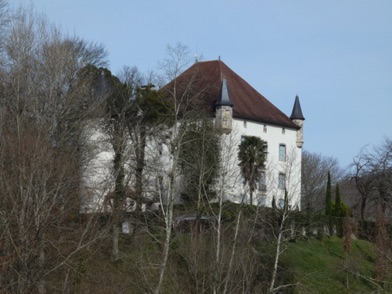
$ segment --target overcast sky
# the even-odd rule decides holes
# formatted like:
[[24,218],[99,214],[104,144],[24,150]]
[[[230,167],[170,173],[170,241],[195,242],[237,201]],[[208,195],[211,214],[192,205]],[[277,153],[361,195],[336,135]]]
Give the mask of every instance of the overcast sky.
[[168,43],[174,45],[178,42],[188,46],[194,56],[203,56],[203,60],[221,59],[233,70],[286,114],[290,116],[295,96],[299,95],[305,119],[305,150],[337,158],[343,167],[347,166],[364,145],[380,144],[384,136],[392,138],[392,0],[334,0],[326,1],[304,0],[167,0],[163,1],[101,0],[11,0],[11,4],[16,5],[34,3],[36,10],[43,13],[66,32],[77,35],[88,41],[102,43],[109,51],[110,68],[115,74],[123,65],[136,66],[143,72],[157,69],[158,61],[164,59]]

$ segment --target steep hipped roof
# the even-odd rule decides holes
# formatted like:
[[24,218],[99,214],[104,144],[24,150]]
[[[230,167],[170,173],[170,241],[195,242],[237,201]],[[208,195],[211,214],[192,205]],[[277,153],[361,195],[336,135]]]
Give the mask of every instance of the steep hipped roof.
[[259,93],[237,74],[229,68],[226,64],[219,60],[197,62],[179,76],[163,88],[171,92],[175,83],[177,90],[177,97],[184,96],[185,92],[190,93],[191,99],[203,105],[203,108],[208,111],[212,115],[215,111],[215,105],[220,104],[222,97],[222,93],[231,100],[229,101],[233,106],[233,117],[253,121],[292,128],[298,128],[290,119],[289,117],[282,112],[270,102],[265,97]]

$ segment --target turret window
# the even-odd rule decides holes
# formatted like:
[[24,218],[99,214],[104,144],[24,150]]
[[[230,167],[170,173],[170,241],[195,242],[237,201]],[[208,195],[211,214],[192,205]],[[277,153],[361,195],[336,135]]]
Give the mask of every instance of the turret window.
[[286,161],[286,145],[284,144],[280,144],[279,147],[279,161]]

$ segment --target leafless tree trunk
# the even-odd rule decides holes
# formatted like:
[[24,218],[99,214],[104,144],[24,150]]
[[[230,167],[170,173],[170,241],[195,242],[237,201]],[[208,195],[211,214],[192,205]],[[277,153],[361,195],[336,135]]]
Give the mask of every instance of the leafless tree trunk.
[[154,294],[159,294],[161,291],[169,255],[170,244],[173,224],[173,215],[174,201],[177,196],[178,190],[177,182],[178,180],[178,162],[180,149],[182,141],[181,133],[179,131],[179,126],[180,122],[179,117],[180,109],[181,105],[186,103],[187,95],[190,93],[184,93],[180,97],[177,91],[176,78],[182,71],[188,63],[189,59],[189,54],[188,49],[184,46],[180,44],[174,47],[169,46],[167,51],[168,55],[168,59],[164,60],[163,64],[161,65],[166,74],[167,80],[173,80],[174,84],[168,93],[173,101],[174,117],[174,121],[172,133],[172,138],[169,143],[171,160],[170,159],[169,178],[169,184],[166,208],[164,212],[165,228],[165,238],[163,246],[162,258],[159,269],[159,276],[157,285],[154,290]]
[[277,289],[275,288],[276,278],[277,280],[278,267],[278,263],[281,255],[283,251],[282,250],[282,245],[284,236],[282,235],[286,232],[285,227],[289,213],[288,204],[288,198],[287,191],[285,191],[285,202],[284,207],[282,210],[281,219],[279,225],[277,238],[276,245],[275,257],[272,271],[272,275],[270,285],[269,291],[270,293],[274,293]]

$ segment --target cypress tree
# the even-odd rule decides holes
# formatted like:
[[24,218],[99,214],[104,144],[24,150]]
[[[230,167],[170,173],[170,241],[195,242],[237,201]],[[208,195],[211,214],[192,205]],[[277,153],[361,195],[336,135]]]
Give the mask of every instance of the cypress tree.
[[339,186],[337,183],[336,187],[336,191],[335,204],[335,216],[337,217],[341,217],[342,212],[341,205],[342,205],[340,195]]
[[332,208],[331,191],[331,178],[329,170],[328,172],[327,184],[326,197],[326,216],[328,221],[329,233],[331,237],[333,233],[332,212]]
[[336,221],[336,225],[337,233],[339,237],[343,237],[343,233],[342,210],[342,204],[341,200],[340,195],[339,185],[337,183],[336,188],[335,205],[335,209],[334,213]]
[[329,170],[328,172],[327,184],[326,195],[326,208],[325,213],[327,216],[331,216],[332,214],[332,208],[331,191],[331,178]]

